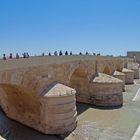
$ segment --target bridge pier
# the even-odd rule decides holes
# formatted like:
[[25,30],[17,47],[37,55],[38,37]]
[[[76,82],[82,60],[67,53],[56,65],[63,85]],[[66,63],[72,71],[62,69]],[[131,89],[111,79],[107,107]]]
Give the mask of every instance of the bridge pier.
[[121,72],[117,71],[116,70],[113,74],[114,77],[119,79],[123,81],[123,91],[125,91],[125,74]]
[[108,107],[113,107],[122,106],[123,104],[123,97],[122,93],[123,81],[113,77],[112,76],[101,73],[97,73],[99,74],[94,78],[92,84],[91,82],[91,87],[90,91],[91,95],[90,97],[91,99],[91,103],[97,106]]
[[48,134],[63,134],[68,133],[75,129],[77,122],[77,114],[76,107],[75,90],[72,89],[64,85],[58,83],[52,87],[48,91],[43,93],[44,94],[39,94],[42,96],[35,96],[35,94],[31,94],[27,92],[22,93],[21,89],[16,90],[19,87],[14,87],[10,85],[0,85],[1,90],[0,91],[0,103],[2,107],[2,108],[8,117],[19,122],[35,129],[43,133]]
[[[123,81],[106,74],[100,73],[99,72],[89,84],[85,84],[86,87],[84,87],[84,82],[83,85],[82,83],[83,87],[77,87],[79,88],[75,91],[77,91],[76,96],[78,102],[81,102],[96,105],[94,106],[109,107],[119,107],[123,105],[123,99],[122,90],[124,85]],[[81,89],[88,89],[83,91],[79,89],[83,88]]]
[[123,68],[122,72],[125,74],[125,84],[133,84],[134,82],[134,71],[129,69]]

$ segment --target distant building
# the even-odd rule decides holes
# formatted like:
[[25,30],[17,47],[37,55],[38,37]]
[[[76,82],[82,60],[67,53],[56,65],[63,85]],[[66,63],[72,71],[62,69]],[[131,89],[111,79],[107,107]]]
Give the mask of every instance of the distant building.
[[127,57],[135,59],[134,60],[134,61],[140,64],[140,51],[128,51],[127,53]]

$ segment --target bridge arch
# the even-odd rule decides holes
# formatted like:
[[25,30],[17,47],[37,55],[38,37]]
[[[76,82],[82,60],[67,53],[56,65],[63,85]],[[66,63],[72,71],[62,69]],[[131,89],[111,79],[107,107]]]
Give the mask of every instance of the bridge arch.
[[84,96],[86,95],[88,91],[88,87],[89,79],[88,73],[85,68],[81,67],[79,67],[75,69],[72,74],[70,78],[69,85],[71,87],[75,89],[76,90],[76,94],[77,100],[77,102],[79,97],[80,99],[80,96]]
[[103,70],[103,74],[104,73],[108,75],[111,75],[111,71],[109,67],[110,66],[105,66]]
[[122,68],[120,64],[116,64],[116,70],[120,72],[122,71]]
[[40,104],[38,98],[36,97],[39,97],[31,92],[33,91],[28,91],[28,89],[26,89],[18,85],[15,85],[2,83],[1,85],[0,83],[0,104],[5,113],[8,114],[14,118],[17,117],[14,115],[18,115],[20,116],[29,114],[31,115],[35,114],[36,115],[40,115]]

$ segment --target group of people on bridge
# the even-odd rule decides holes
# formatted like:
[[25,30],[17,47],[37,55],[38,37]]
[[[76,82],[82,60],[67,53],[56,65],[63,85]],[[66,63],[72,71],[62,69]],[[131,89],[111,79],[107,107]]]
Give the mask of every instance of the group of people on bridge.
[[[10,53],[10,54],[7,58],[6,54],[3,54],[3,59],[2,57],[3,60],[17,58],[15,59],[24,58],[29,58],[30,56],[28,52],[24,52],[22,55],[22,57],[20,57],[20,56],[17,52],[15,57],[14,58],[12,53]],[[68,51],[65,51],[64,55],[62,51],[59,51],[59,54],[56,50],[53,55],[52,53],[51,55],[51,52],[48,53],[48,56],[52,56],[52,55],[56,56],[69,55],[73,55],[72,51],[71,50],[69,54]],[[86,50],[86,53],[84,54],[81,52],[80,51],[79,55],[91,55],[91,54],[89,54]],[[43,52],[41,56],[46,56],[44,52]],[[92,55],[95,56],[96,56],[96,55],[94,52]],[[100,53],[98,53],[97,56],[100,56]]]
[[[14,58],[12,53],[10,53],[9,57],[6,57],[6,54],[3,54],[3,60],[6,60],[8,58],[9,59],[13,59]],[[29,54],[24,52],[22,55],[23,55],[23,58],[29,58]],[[20,58],[19,54],[17,52],[15,58],[18,59]]]

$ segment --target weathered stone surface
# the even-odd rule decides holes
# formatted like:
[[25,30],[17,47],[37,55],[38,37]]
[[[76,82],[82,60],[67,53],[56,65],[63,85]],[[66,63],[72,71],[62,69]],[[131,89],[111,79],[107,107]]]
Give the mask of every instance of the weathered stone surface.
[[76,127],[77,121],[77,115],[75,101],[76,103],[75,96],[75,90],[72,89],[64,85],[60,84],[56,84],[51,86],[47,92],[41,94],[41,96],[33,94],[29,92],[25,92],[17,87],[15,87],[8,85],[0,85],[1,88],[0,93],[1,91],[0,98],[0,104],[7,115],[9,117],[33,128],[46,134],[61,134],[70,132]]
[[76,106],[75,101],[76,103],[75,96],[75,90],[72,89],[64,85],[60,84],[57,84],[54,86],[45,94],[43,96],[41,99],[41,104],[43,107],[41,108],[45,110],[42,110],[43,116],[45,116],[43,120],[42,121],[42,125],[44,125],[44,129],[41,131],[48,134],[61,134],[70,132],[74,129],[75,129],[77,122],[77,115]]
[[133,84],[134,82],[134,71],[124,68],[123,69],[122,71],[125,75],[125,84]]
[[125,74],[116,70],[113,74],[114,77],[119,79],[123,81],[123,91],[125,91]]
[[98,94],[90,96],[90,102],[95,105],[105,107],[111,107],[118,106],[122,106],[123,102],[123,98],[122,93],[117,93],[113,94],[110,94],[106,95],[108,94],[102,95],[104,94],[101,95],[100,93],[98,96]]
[[78,102],[82,102],[96,105],[97,106],[107,106],[105,107],[121,106],[123,104],[122,89],[123,85],[123,81],[113,77],[105,74],[100,73],[95,77],[94,77],[93,81],[88,83],[82,82],[84,83],[79,82],[81,83],[76,87],[77,91],[76,98]]
[[123,100],[122,91],[123,81],[113,77],[105,74],[100,73],[93,79],[93,83],[91,85],[90,99],[91,103],[92,103],[99,106],[106,106],[110,107],[117,106],[121,106],[123,104]]
[[122,83],[122,80],[120,80],[109,75],[102,73],[98,73],[94,79],[93,80],[94,83],[102,83],[106,84],[111,83]]
[[132,69],[134,72],[134,79],[139,79],[139,69]]
[[139,64],[134,62],[128,62],[127,64],[127,68],[133,70],[134,72],[134,79],[139,79]]
[[[42,57],[32,57],[25,59],[20,58],[20,59],[5,60],[0,60],[0,104],[8,116],[20,122],[36,129],[44,133],[54,134],[58,134],[67,132],[72,130],[76,127],[77,117],[75,103],[75,95],[70,87],[76,89],[76,97],[77,101],[87,103],[103,106],[114,106],[121,105],[123,101],[121,97],[122,89],[122,82],[117,79],[101,74],[100,73],[98,78],[96,75],[99,72],[103,72],[112,75],[115,70],[121,70],[123,67],[123,59],[119,58],[109,57],[80,56],[79,56],[46,56]],[[63,83],[64,85],[58,84],[56,83]],[[65,85],[69,86],[69,87],[63,86]]]

